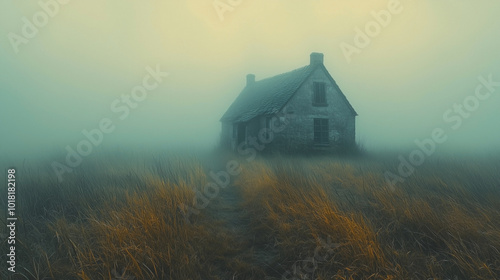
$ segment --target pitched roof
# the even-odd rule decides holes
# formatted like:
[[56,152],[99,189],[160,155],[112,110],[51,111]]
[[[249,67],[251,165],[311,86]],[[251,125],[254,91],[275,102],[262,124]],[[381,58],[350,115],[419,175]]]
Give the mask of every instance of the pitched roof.
[[330,77],[335,87],[345,100],[348,106],[356,116],[357,114],[348,101],[336,83],[322,64],[309,65],[278,75],[258,81],[246,86],[221,118],[220,122],[230,122],[235,123],[248,121],[258,116],[274,114],[280,111],[295,93],[306,79],[318,68],[322,67]]

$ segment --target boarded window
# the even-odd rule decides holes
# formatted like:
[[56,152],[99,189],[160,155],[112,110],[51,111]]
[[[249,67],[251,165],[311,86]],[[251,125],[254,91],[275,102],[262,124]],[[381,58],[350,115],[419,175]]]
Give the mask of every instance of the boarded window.
[[318,106],[326,106],[327,104],[326,100],[325,83],[319,82],[314,82],[313,85],[313,105]]
[[320,144],[324,145],[329,144],[329,134],[328,119],[319,118],[315,118],[314,121],[314,143],[316,144]]

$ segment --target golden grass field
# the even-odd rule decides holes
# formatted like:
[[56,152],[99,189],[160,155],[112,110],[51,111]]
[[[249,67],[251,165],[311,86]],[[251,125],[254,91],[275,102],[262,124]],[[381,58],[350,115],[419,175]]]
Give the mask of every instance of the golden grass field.
[[[274,156],[247,161],[230,155],[201,158],[193,156],[158,156],[153,159],[121,156],[90,159],[59,183],[47,167],[39,166],[18,168],[17,209],[18,220],[16,274],[1,270],[2,279],[222,279],[500,279],[500,160],[431,160],[418,168],[415,174],[393,189],[387,187],[383,172],[394,167],[394,158],[343,158]],[[209,170],[218,171],[229,159],[241,163],[239,176],[231,176],[231,183],[208,200],[207,206],[186,218],[186,209],[202,202],[195,198],[196,190],[203,193],[210,179]],[[6,206],[2,200],[0,214],[5,224]],[[2,233],[2,245],[6,248],[6,235]],[[2,264],[7,260],[2,252]]]

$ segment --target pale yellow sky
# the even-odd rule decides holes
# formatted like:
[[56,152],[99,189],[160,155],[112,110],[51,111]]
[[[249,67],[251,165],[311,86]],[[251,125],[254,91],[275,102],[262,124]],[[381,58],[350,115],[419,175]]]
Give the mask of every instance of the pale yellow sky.
[[[355,28],[361,29],[374,20],[372,13],[386,10],[392,0],[352,1],[338,0],[288,1],[243,0],[220,18],[213,5],[214,1],[196,0],[174,1],[118,1],[86,0],[57,5],[58,9],[26,44],[19,44],[17,54],[9,39],[9,34],[23,35],[24,17],[33,22],[34,15],[43,11],[37,1],[0,3],[0,105],[0,129],[11,132],[0,141],[0,154],[15,151],[31,154],[41,150],[60,151],[82,138],[81,130],[94,128],[103,117],[114,117],[109,105],[142,81],[146,67],[160,65],[170,76],[132,112],[103,143],[103,147],[122,145],[139,146],[145,144],[171,146],[192,145],[196,146],[215,145],[220,129],[218,120],[243,87],[246,73],[256,73],[257,80],[307,65],[310,52],[316,51],[325,53],[325,64],[359,114],[356,133],[365,146],[375,149],[390,147],[411,147],[414,139],[428,137],[433,128],[440,126],[448,128],[442,117],[444,112],[474,92],[478,76],[492,74],[500,81],[500,40],[498,33],[500,26],[500,2],[491,0],[465,1],[400,1],[401,13],[393,14],[390,23],[371,39],[371,43],[352,56],[349,64],[340,47],[342,43],[354,44]],[[499,149],[500,135],[498,129],[500,96],[500,92],[481,104],[460,129],[450,132],[450,140],[444,144],[443,149]],[[58,3],[53,0],[42,0],[43,3]],[[239,3],[228,0],[222,3]]]

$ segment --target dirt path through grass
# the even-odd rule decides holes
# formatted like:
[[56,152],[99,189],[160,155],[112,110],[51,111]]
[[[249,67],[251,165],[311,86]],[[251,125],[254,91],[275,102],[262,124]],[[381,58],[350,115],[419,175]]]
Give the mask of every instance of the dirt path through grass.
[[273,271],[272,262],[274,254],[273,250],[267,245],[257,241],[256,233],[251,224],[251,217],[247,214],[243,205],[243,200],[238,188],[233,186],[229,186],[224,189],[221,189],[218,195],[210,204],[207,209],[207,213],[215,219],[221,222],[222,229],[232,236],[235,240],[234,244],[235,254],[231,257],[233,260],[231,268],[232,272],[232,279],[257,279],[255,277],[262,279],[276,279],[265,277],[271,274],[277,275],[277,271]]
[[[249,216],[245,209],[244,200],[238,187],[231,185],[225,188],[221,188],[217,196],[210,203],[206,210],[209,215],[221,223],[222,230],[234,237],[234,241],[235,254],[231,257],[233,261],[231,267],[232,272],[231,279],[279,279],[280,273],[274,270],[273,265],[273,260],[276,253],[271,247],[268,242],[259,241],[258,234],[252,226],[252,217]],[[275,277],[268,277],[271,275]]]

